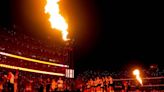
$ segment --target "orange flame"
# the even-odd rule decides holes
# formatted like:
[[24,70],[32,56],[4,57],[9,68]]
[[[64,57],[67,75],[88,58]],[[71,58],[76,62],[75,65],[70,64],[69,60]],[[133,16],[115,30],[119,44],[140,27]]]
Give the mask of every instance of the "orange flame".
[[142,79],[141,79],[139,70],[137,69],[136,68],[133,72],[133,75],[135,75],[137,80],[138,80],[141,85],[144,85],[142,83]]
[[50,15],[49,21],[51,24],[51,26],[54,30],[54,28],[60,30],[62,33],[62,37],[64,41],[70,40],[67,38],[68,34],[68,30],[67,32],[68,26],[68,25],[65,20],[60,13],[59,6],[59,4],[58,4],[60,0],[47,0],[47,3],[45,7],[45,13],[51,14]]

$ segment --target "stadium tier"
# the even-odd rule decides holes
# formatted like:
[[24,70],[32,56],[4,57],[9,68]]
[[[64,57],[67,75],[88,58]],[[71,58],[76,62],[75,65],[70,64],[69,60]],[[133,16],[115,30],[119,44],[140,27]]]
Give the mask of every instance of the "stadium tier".
[[49,46],[50,45],[45,44],[45,42],[34,38],[25,34],[13,31],[11,30],[17,30],[15,29],[0,28],[1,31],[0,36],[0,64],[3,64],[18,67],[33,69],[37,70],[50,72],[59,73],[65,74],[65,69],[69,67],[67,60],[68,58],[68,54],[66,46],[60,45],[55,45],[53,44]]

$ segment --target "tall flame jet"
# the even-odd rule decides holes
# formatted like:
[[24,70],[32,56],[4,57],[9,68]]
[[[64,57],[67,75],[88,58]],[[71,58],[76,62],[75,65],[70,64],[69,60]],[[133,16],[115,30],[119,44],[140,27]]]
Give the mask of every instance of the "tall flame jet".
[[136,68],[133,72],[133,75],[137,76],[136,77],[136,78],[141,85],[144,85],[142,83],[142,79],[141,79],[139,70],[137,69]]
[[50,16],[49,21],[51,24],[51,28],[59,30],[62,32],[62,37],[64,41],[70,40],[67,38],[68,34],[68,30],[67,32],[68,26],[68,25],[64,18],[60,13],[59,6],[59,4],[58,4],[60,0],[47,0],[47,2],[45,7],[45,11],[46,15],[48,13]]

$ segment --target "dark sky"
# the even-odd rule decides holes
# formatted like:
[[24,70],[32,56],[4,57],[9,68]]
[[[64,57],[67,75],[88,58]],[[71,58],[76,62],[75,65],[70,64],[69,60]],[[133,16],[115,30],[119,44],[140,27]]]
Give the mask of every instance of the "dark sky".
[[[61,0],[61,8],[68,22],[69,26],[70,37],[75,39],[74,48],[74,57],[75,65],[76,69],[81,70],[89,68],[106,69],[121,69],[126,66],[126,68],[131,67],[135,65],[140,65],[148,67],[149,64],[156,63],[162,66],[163,58],[163,46],[163,39],[162,12],[161,3],[154,1],[132,0],[127,1],[123,0],[118,1],[114,0]],[[43,38],[51,35],[51,29],[46,18],[48,17],[43,12],[45,0],[0,0],[0,10],[1,14],[0,19],[2,27],[3,26],[14,23],[22,27],[26,33],[35,34],[33,35]]]

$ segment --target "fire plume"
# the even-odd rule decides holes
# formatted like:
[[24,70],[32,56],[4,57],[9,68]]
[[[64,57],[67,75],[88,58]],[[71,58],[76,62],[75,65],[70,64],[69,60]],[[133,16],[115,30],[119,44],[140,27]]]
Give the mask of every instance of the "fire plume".
[[60,0],[47,0],[47,2],[45,7],[45,11],[46,15],[48,13],[50,16],[49,21],[51,25],[52,30],[53,29],[56,29],[61,31],[63,40],[66,41],[70,39],[67,38],[68,34],[68,30],[67,32],[68,26],[68,25],[64,18],[60,13],[59,4],[58,4]]
[[142,85],[144,85],[142,83],[142,79],[141,79],[139,70],[137,69],[136,68],[133,72],[133,75],[135,75],[138,82]]

